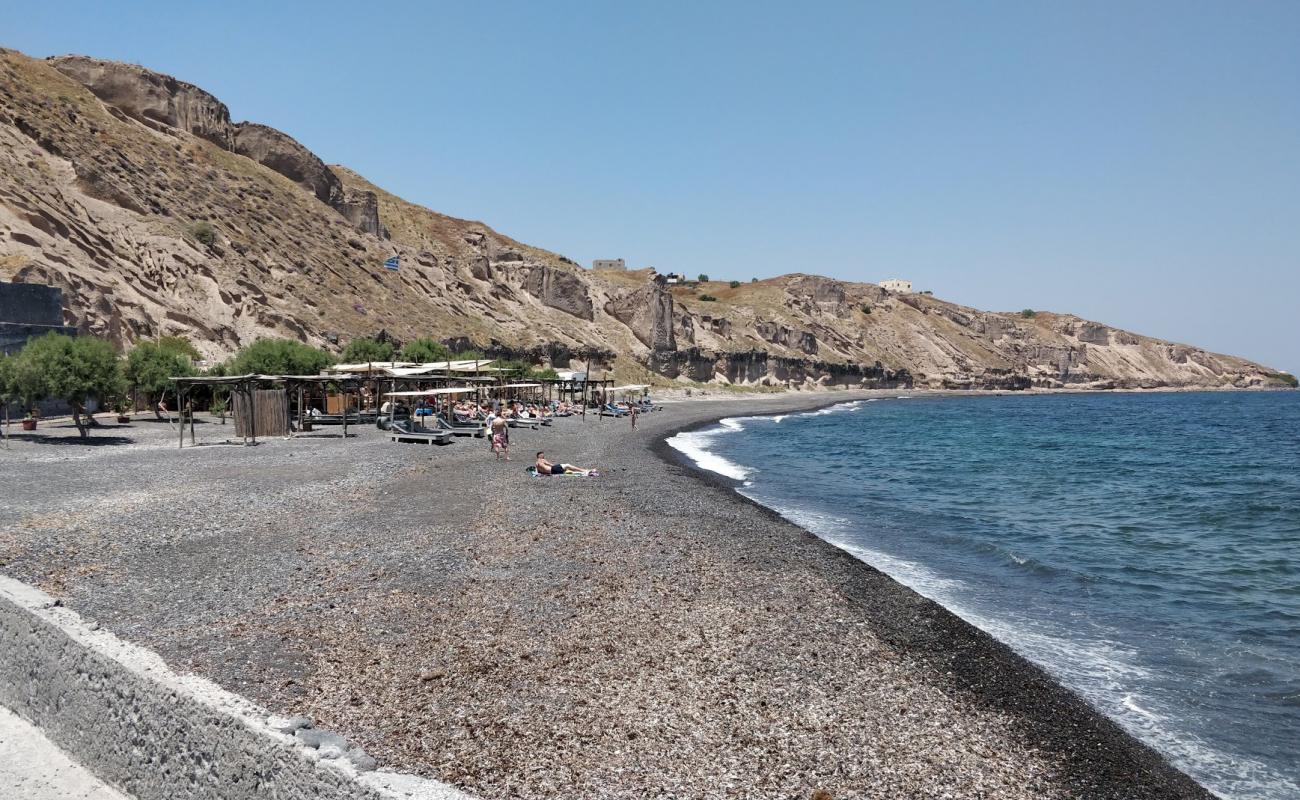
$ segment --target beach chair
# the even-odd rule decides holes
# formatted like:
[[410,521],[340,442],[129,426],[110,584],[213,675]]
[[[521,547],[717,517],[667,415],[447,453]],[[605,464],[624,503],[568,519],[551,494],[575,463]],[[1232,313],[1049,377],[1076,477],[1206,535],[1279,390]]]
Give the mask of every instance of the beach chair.
[[452,432],[442,429],[432,430],[422,430],[413,426],[409,420],[396,420],[389,424],[390,440],[394,442],[407,443],[436,444],[443,445],[451,443]]
[[626,416],[629,412],[612,404],[605,404],[600,411],[600,416],[606,416],[619,417]]
[[507,425],[512,428],[528,428],[534,430],[539,430],[541,422],[535,418],[507,418]]
[[443,415],[439,415],[435,418],[439,429],[447,431],[454,436],[466,436],[481,437],[485,435],[485,429],[483,424],[469,420],[454,419],[449,421]]

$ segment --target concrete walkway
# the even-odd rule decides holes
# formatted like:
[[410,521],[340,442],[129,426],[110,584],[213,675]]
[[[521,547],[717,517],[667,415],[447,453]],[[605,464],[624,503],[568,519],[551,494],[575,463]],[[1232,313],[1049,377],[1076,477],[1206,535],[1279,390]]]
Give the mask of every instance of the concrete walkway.
[[0,705],[0,796],[9,800],[132,800],[128,796],[102,782],[48,739],[40,730],[6,708]]

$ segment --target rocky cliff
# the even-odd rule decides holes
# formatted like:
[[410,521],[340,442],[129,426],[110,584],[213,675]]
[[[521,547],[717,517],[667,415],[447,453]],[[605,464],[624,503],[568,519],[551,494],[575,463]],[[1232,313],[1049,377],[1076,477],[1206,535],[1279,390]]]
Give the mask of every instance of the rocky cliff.
[[[325,346],[384,330],[400,339],[427,336],[562,365],[573,359],[616,368],[621,379],[690,380],[772,385],[914,385],[975,388],[1080,387],[1258,386],[1276,383],[1269,369],[1248,361],[1132,334],[1067,315],[987,313],[920,295],[892,295],[875,286],[797,274],[736,286],[671,287],[651,272],[590,272],[559,255],[517,242],[477,222],[450,218],[396,198],[344,167],[328,165],[286,133],[253,122],[232,122],[226,105],[200,88],[140,67],[76,56],[36,60],[0,50],[0,279],[59,285],[66,295],[67,323],[122,344],[161,334],[187,334],[211,357],[222,357],[259,336],[290,336]],[[383,269],[385,258],[400,256],[399,271]]]

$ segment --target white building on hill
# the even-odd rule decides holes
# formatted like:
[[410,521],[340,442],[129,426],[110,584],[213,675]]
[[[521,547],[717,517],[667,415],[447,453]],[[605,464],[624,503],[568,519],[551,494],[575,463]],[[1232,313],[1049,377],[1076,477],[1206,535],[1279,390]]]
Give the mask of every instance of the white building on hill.
[[911,280],[895,279],[882,280],[879,284],[881,288],[891,293],[904,294],[913,293]]

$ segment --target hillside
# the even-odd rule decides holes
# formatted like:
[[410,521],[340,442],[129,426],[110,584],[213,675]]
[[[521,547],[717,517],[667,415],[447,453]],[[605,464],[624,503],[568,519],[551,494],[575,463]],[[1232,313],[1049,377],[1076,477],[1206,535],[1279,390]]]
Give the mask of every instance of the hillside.
[[[1040,313],[1034,317],[978,311],[921,295],[892,295],[873,285],[795,274],[732,287],[724,283],[672,289],[651,272],[589,272],[564,257],[517,242],[480,223],[444,216],[391,195],[343,166],[329,166],[287,134],[255,123],[232,122],[226,105],[198,87],[139,67],[75,56],[39,60],[0,50],[0,280],[48,283],[64,288],[69,324],[124,345],[160,334],[187,334],[209,357],[223,357],[260,336],[289,336],[336,349],[350,338],[384,331],[402,341],[421,335],[563,366],[573,359],[616,368],[620,378],[795,385],[905,385],[990,388],[1041,386],[1120,387],[1262,386],[1277,383],[1266,366],[1138,335],[1067,315]],[[400,271],[384,270],[383,261],[400,256]]]

